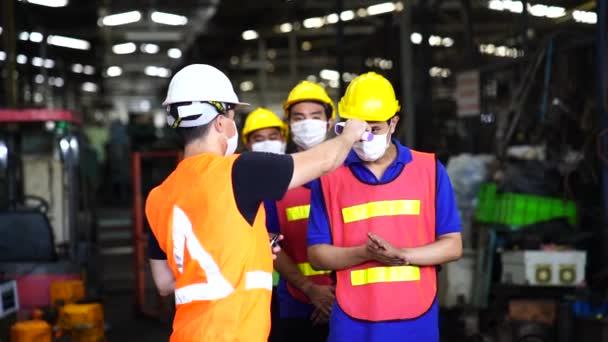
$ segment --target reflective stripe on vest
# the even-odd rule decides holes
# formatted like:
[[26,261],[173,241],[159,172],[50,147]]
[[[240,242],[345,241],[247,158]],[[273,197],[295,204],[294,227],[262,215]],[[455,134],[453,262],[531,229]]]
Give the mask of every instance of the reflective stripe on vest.
[[292,222],[290,221],[295,221],[304,219],[308,219],[310,211],[310,205],[300,205],[302,206],[297,206],[288,208],[287,207],[285,211],[286,213],[287,221]]
[[420,268],[416,266],[387,266],[385,267],[374,267],[366,269],[351,271],[351,284],[354,286],[365,285],[374,283],[389,282],[416,281],[420,281]]
[[312,276],[328,274],[332,272],[331,271],[325,270],[318,270],[314,269],[310,263],[301,263],[297,264],[297,266],[300,271],[303,275],[308,277]]
[[420,200],[395,200],[391,201],[380,201],[367,203],[341,209],[343,217],[345,223],[353,222],[368,219],[373,217],[405,215],[420,215]]

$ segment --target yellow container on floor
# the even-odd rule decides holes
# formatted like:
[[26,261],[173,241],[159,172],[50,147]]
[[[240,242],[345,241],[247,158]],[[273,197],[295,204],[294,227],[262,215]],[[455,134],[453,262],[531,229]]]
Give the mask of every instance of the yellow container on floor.
[[71,342],[95,342],[104,341],[104,319],[102,306],[98,303],[91,303],[87,304],[68,304],[59,309],[59,329],[71,336]]
[[10,333],[10,342],[52,342],[52,331],[51,327],[47,322],[40,320],[29,320],[15,323],[11,328]]
[[50,295],[51,305],[56,305],[60,301],[66,304],[74,303],[85,298],[85,289],[84,282],[80,280],[69,280],[67,281],[58,281],[51,283],[50,288]]

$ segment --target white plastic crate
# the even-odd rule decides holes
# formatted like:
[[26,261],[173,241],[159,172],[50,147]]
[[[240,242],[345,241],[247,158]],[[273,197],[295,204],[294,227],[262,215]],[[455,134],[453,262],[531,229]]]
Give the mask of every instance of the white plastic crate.
[[502,273],[501,282],[505,284],[543,286],[577,286],[583,284],[585,279],[586,251],[549,251],[527,250],[525,251],[511,251],[502,253]]

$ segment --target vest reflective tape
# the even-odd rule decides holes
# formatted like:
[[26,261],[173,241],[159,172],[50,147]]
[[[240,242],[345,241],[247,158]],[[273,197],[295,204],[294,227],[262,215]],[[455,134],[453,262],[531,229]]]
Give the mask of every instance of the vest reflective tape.
[[252,289],[266,289],[272,291],[272,287],[273,279],[272,273],[268,272],[260,271],[251,271],[246,273],[245,289],[249,290]]
[[292,207],[286,209],[287,222],[288,221],[295,221],[304,219],[308,219],[310,211],[310,205],[304,205],[300,206]]
[[420,200],[391,200],[387,201],[380,201],[367,203],[341,209],[344,223],[348,223],[368,219],[373,217],[386,216],[409,215],[420,215]]
[[356,286],[370,284],[374,283],[389,282],[416,281],[420,281],[420,268],[416,266],[388,266],[384,267],[375,267],[366,269],[351,271],[351,282],[352,286]]
[[322,275],[331,273],[331,271],[327,270],[318,270],[314,269],[310,263],[299,263],[297,266],[301,273],[305,276],[309,276]]

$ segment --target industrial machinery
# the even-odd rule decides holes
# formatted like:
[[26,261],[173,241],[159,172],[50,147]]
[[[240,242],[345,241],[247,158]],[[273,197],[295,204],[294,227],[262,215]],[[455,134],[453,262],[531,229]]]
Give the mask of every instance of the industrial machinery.
[[79,118],[69,111],[59,110],[34,109],[30,110],[0,110],[0,122],[2,126],[0,133],[0,208],[0,233],[3,237],[0,243],[0,273],[4,278],[15,279],[20,297],[20,310],[30,310],[51,305],[50,286],[55,281],[82,279],[90,265],[93,236],[91,210],[83,196],[88,190],[81,185],[79,170],[79,157],[82,145],[79,136]]

